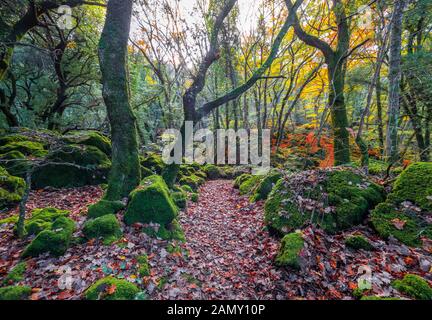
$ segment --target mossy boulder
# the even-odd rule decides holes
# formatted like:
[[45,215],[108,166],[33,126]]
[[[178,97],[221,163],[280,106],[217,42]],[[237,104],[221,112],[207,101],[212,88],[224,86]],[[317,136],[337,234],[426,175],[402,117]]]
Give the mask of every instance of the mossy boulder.
[[385,301],[399,301],[400,299],[401,298],[391,297],[373,296],[362,296],[360,300],[366,301],[370,300],[371,301],[382,301],[380,300]]
[[8,153],[12,151],[18,151],[26,156],[30,156],[35,157],[37,158],[46,156],[48,152],[45,149],[43,144],[38,142],[30,141],[18,141],[16,142],[12,142],[4,145],[0,147],[0,154],[4,154]]
[[412,298],[420,300],[432,300],[432,288],[426,280],[419,276],[411,274],[406,274],[403,279],[393,281],[392,285],[395,289],[404,294]]
[[298,173],[294,173],[278,181],[269,196],[265,204],[265,221],[271,229],[283,234],[300,228],[308,223],[316,223],[326,231],[332,233],[349,228],[362,223],[371,208],[383,200],[383,189],[360,174],[348,168],[329,168]]
[[368,240],[364,237],[360,235],[351,235],[345,239],[345,242],[346,246],[356,250],[362,249],[368,251],[372,250],[374,248],[373,247]]
[[264,176],[260,175],[251,175],[251,176],[240,184],[239,189],[241,195],[249,194],[253,192],[255,189],[261,182],[264,178]]
[[104,244],[109,244],[119,239],[122,234],[119,222],[114,214],[109,214],[93,219],[89,220],[84,224],[83,231],[84,236],[88,239],[101,238],[103,239]]
[[261,200],[266,200],[268,196],[277,182],[278,180],[282,178],[282,174],[281,173],[276,171],[277,172],[272,172],[263,178],[257,186],[254,191],[252,196],[251,197],[251,201],[254,202]]
[[411,165],[399,175],[394,184],[392,192],[388,196],[386,202],[378,205],[372,213],[371,218],[371,224],[381,237],[386,239],[391,236],[408,245],[413,246],[420,246],[422,243],[421,237],[432,239],[432,225],[427,217],[432,209],[432,189],[430,181],[432,181],[432,163],[416,163]]
[[97,281],[92,285],[84,292],[84,296],[86,300],[134,300],[135,296],[140,292],[139,288],[134,284],[127,281],[128,280],[113,278],[115,277],[106,277]]
[[0,210],[15,205],[20,202],[25,191],[26,186],[25,181],[21,178],[10,175],[6,169],[0,166]]
[[61,210],[54,208],[49,207],[47,208],[33,209],[31,213],[31,217],[25,221],[25,230],[27,235],[36,235],[45,230],[49,230],[52,226],[55,220],[56,220],[60,217],[69,217],[69,211],[65,210]]
[[75,144],[91,146],[96,147],[110,157],[112,150],[112,148],[110,139],[100,133],[96,131],[88,130],[90,131],[70,131],[67,135],[63,136],[63,140],[71,144]]
[[243,173],[234,180],[234,188],[238,189],[242,183],[249,179],[252,175],[248,173]]
[[171,193],[171,196],[174,202],[177,206],[177,207],[181,209],[185,209],[187,205],[187,193],[183,191],[184,192],[175,192]]
[[141,166],[146,168],[152,171],[153,174],[156,174],[160,175],[165,167],[165,164],[162,159],[162,156],[156,153],[149,153],[144,157],[140,157],[140,162]]
[[171,189],[174,185],[177,179],[178,173],[180,168],[178,164],[173,163],[169,165],[166,165],[162,171],[162,174],[161,174],[168,187]]
[[142,254],[144,255],[141,255],[136,258],[138,265],[138,274],[142,277],[146,277],[150,276],[151,272],[150,271],[150,266],[148,261],[148,257],[146,254]]
[[282,239],[280,248],[275,260],[275,264],[278,266],[286,266],[291,267],[296,269],[300,269],[301,265],[300,264],[300,253],[304,246],[304,241],[301,232],[296,232],[289,234],[285,235]]
[[27,263],[24,261],[19,263],[14,267],[11,270],[3,280],[3,284],[8,285],[14,284],[20,281],[24,280],[24,275],[26,271],[27,267]]
[[10,134],[12,135],[7,135],[0,137],[0,147],[4,146],[11,143],[27,141],[30,139],[28,137],[20,134]]
[[188,185],[182,185],[180,188],[184,191],[188,193],[192,193],[194,192],[192,188]]
[[111,165],[111,162],[105,153],[93,146],[79,145],[66,145],[51,152],[47,157],[47,164],[35,169],[32,179],[35,188],[42,188],[48,186],[57,188],[72,187],[78,187],[88,185],[96,185],[106,182]]
[[212,180],[224,178],[225,176],[224,171],[215,165],[211,164],[208,164],[203,167],[203,170],[206,174],[208,178]]
[[26,173],[31,166],[31,163],[24,154],[19,151],[15,150],[14,151],[10,151],[4,154],[0,155],[0,162],[4,167],[11,175],[21,177],[25,177]]
[[182,185],[187,185],[191,187],[194,191],[197,191],[200,186],[205,183],[205,179],[194,174],[191,174],[193,175],[183,177],[179,180],[179,184]]
[[120,201],[111,201],[103,199],[98,202],[88,207],[88,212],[87,216],[90,218],[97,218],[106,215],[116,214],[119,211],[125,207],[125,205]]
[[396,204],[399,204],[405,201],[409,201],[417,205],[423,210],[431,212],[432,210],[432,162],[419,162],[411,165],[399,175],[393,186],[393,191],[388,195],[388,200]]
[[153,175],[144,179],[136,189],[132,191],[129,197],[129,204],[124,216],[125,223],[129,225],[137,222],[144,223],[157,223],[163,226],[165,226],[172,222],[177,216],[178,210],[172,198],[168,187],[162,177],[157,175]]
[[34,257],[39,255],[43,253],[49,253],[55,256],[60,256],[64,254],[69,247],[71,241],[72,235],[75,230],[75,222],[67,217],[58,217],[53,223],[49,230],[44,230],[38,234],[30,244],[26,248],[23,253],[23,257]]
[[197,193],[192,193],[191,196],[191,201],[195,203],[197,203],[199,200],[199,194]]
[[1,288],[0,289],[0,300],[3,301],[8,300],[12,301],[17,300],[27,300],[31,294],[32,290],[30,287],[26,286],[9,286]]
[[180,225],[176,219],[172,221],[167,225],[147,226],[143,231],[148,235],[152,237],[157,238],[164,240],[177,240],[185,242],[184,241],[186,240],[182,229]]

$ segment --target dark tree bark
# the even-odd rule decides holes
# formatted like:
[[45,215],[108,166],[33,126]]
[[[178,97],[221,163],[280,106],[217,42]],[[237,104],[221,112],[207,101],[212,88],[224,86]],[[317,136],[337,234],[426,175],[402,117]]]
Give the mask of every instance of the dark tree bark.
[[140,169],[138,153],[136,119],[131,109],[130,103],[127,67],[127,50],[132,11],[133,0],[109,0],[106,20],[99,44],[99,55],[103,86],[103,94],[111,127],[111,132],[113,149],[112,156],[112,165],[106,197],[109,200],[119,200],[129,194],[140,182]]

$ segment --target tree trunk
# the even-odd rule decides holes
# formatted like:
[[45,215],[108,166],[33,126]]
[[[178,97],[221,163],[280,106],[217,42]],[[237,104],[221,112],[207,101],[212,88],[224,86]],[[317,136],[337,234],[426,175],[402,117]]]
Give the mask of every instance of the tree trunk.
[[119,200],[128,195],[139,183],[141,179],[138,152],[136,119],[131,109],[130,102],[127,69],[127,55],[133,0],[109,0],[106,20],[99,44],[99,55],[103,87],[103,95],[110,123],[113,149],[112,154],[112,167],[109,179],[108,189],[105,197],[109,200]]
[[403,12],[406,4],[406,0],[397,0],[394,6],[394,10],[391,28],[390,43],[389,77],[388,115],[386,135],[386,145],[385,156],[387,161],[391,162],[396,160],[398,152],[397,139],[398,124],[400,108],[400,92],[401,70],[402,29]]

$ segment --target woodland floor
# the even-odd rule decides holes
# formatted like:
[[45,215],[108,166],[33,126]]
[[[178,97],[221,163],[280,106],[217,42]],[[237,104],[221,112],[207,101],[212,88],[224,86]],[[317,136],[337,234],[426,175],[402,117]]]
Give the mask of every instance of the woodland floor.
[[[201,187],[199,203],[188,203],[188,209],[180,214],[180,221],[187,239],[185,243],[154,239],[141,232],[142,226],[124,227],[124,236],[122,240],[109,246],[103,246],[98,240],[74,245],[62,257],[56,258],[45,255],[27,260],[27,269],[24,280],[19,283],[33,287],[32,299],[80,299],[84,290],[96,280],[108,275],[124,278],[139,285],[150,299],[353,299],[352,290],[356,288],[359,268],[366,265],[371,268],[373,279],[373,288],[367,293],[388,296],[400,295],[389,286],[391,281],[408,273],[419,274],[432,281],[430,269],[432,245],[427,243],[421,248],[410,248],[395,241],[384,241],[378,238],[370,228],[365,225],[336,235],[327,235],[312,225],[303,230],[306,246],[302,253],[302,271],[274,267],[273,262],[280,240],[270,235],[263,224],[263,202],[252,204],[246,196],[241,196],[232,186],[232,181],[208,181]],[[51,206],[71,210],[71,217],[77,222],[78,230],[75,235],[80,237],[82,225],[86,219],[86,207],[100,198],[104,192],[97,186],[71,189],[55,190],[51,189],[32,192],[28,204],[28,209]],[[21,253],[28,241],[17,240],[13,235],[13,224],[0,226],[0,283],[13,266],[17,264]],[[373,251],[355,251],[345,247],[344,238],[351,233],[360,233],[367,237],[374,247]],[[147,252],[151,269],[151,276],[142,278],[138,276],[136,257]],[[66,272],[73,278],[72,290],[61,290],[58,285],[59,278]],[[12,213],[0,214],[0,219],[7,217]],[[118,215],[121,222],[122,211]]]

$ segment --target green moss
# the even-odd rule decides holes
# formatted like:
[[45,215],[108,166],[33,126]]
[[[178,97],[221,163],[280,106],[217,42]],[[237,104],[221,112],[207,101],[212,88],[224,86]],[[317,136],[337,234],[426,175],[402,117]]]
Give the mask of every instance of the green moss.
[[276,265],[281,266],[288,266],[296,269],[300,269],[300,262],[299,255],[304,246],[304,241],[300,232],[288,234],[283,237],[281,242],[281,246],[275,260]]
[[432,163],[420,162],[411,165],[399,175],[394,184],[392,192],[387,199],[397,204],[398,204],[404,201],[410,201],[421,207],[423,210],[430,211],[432,210]]
[[150,170],[154,173],[158,174],[158,175],[162,174],[162,172],[165,166],[161,156],[155,153],[149,153],[146,157],[142,157],[140,160],[140,165]]
[[393,301],[400,300],[400,298],[393,297],[389,297],[373,296],[364,296],[359,300],[382,300]]
[[30,167],[30,161],[28,161],[26,156],[19,151],[13,150],[15,151],[10,151],[2,155],[0,155],[0,161],[4,167],[10,174],[15,176],[24,177],[27,171]]
[[125,206],[122,202],[118,201],[111,201],[102,199],[98,202],[88,207],[88,212],[87,216],[90,218],[97,218],[106,215],[115,214],[119,211],[125,207]]
[[38,142],[28,141],[18,141],[16,142],[12,142],[1,147],[0,148],[0,154],[4,154],[13,151],[18,151],[27,156],[39,157],[43,157],[47,155],[48,152],[45,150],[43,144]]
[[[137,286],[125,280],[119,279],[112,277],[107,277],[101,279],[97,281],[87,289],[84,293],[85,299],[90,300],[133,300],[140,291]],[[113,293],[110,293],[110,290],[113,290]]]
[[47,156],[48,165],[36,168],[32,178],[33,183],[35,188],[42,188],[48,186],[58,188],[71,187],[75,187],[100,184],[106,182],[111,165],[110,161],[106,154],[101,151],[96,147],[83,145],[67,145],[54,151]]
[[65,210],[60,210],[55,208],[47,207],[49,208],[33,209],[31,213],[31,217],[25,221],[25,230],[27,235],[38,235],[41,231],[50,229],[53,223],[57,218],[62,217],[66,217],[69,215],[69,211]]
[[[415,216],[406,214],[400,211],[391,203],[386,202],[378,205],[373,211],[371,215],[371,224],[381,237],[387,239],[390,235],[394,237],[405,244],[412,246],[420,246],[422,243],[420,239],[422,235],[431,236],[432,234],[432,229],[426,227],[422,227],[419,220]],[[405,222],[401,230],[397,228],[394,222],[399,220]]]
[[145,167],[141,166],[140,169],[141,173],[141,177],[144,178],[148,177],[154,174],[151,170]]
[[23,253],[23,257],[27,257],[31,256],[34,257],[39,255],[43,253],[50,253],[56,256],[60,256],[65,253],[69,246],[71,241],[72,235],[75,229],[75,222],[69,218],[63,217],[58,217],[53,223],[50,230],[45,230],[39,233],[35,238],[26,248]]
[[369,210],[382,200],[382,188],[372,183],[366,179],[347,169],[343,170],[319,170],[311,171],[307,174],[294,174],[286,179],[279,180],[269,195],[265,205],[265,221],[269,227],[283,234],[302,227],[305,223],[310,222],[318,224],[326,231],[332,233],[349,228],[363,222]]
[[30,295],[32,290],[30,287],[24,286],[10,286],[6,287],[0,288],[0,300],[4,301],[5,300],[27,300]]
[[424,300],[432,300],[432,289],[429,285],[427,281],[419,276],[411,274],[406,274],[402,280],[396,280],[391,284],[395,289],[408,296],[415,299]]
[[151,272],[150,271],[150,266],[148,262],[148,256],[145,254],[144,254],[137,257],[138,267],[138,273],[141,277],[145,277],[150,276]]
[[272,172],[263,179],[258,185],[255,189],[253,194],[251,197],[251,201],[254,202],[267,199],[268,196],[272,190],[277,181],[282,178],[282,174],[278,172]]
[[83,229],[83,233],[87,239],[102,238],[105,245],[106,244],[110,244],[120,238],[122,234],[118,220],[114,214],[109,214],[87,221],[84,225]]
[[236,188],[238,189],[242,183],[249,179],[252,175],[248,173],[244,173],[237,177],[234,182],[234,188]]
[[62,138],[68,143],[74,144],[78,144],[92,146],[97,148],[110,157],[112,149],[110,139],[96,131],[88,130],[90,131],[72,131]]
[[164,226],[169,224],[177,216],[178,210],[173,200],[170,195],[168,187],[162,177],[154,175],[143,180],[138,188],[131,192],[129,204],[124,216],[125,222],[126,224],[130,225],[137,222],[146,223],[154,222]]
[[27,141],[29,140],[29,138],[25,136],[17,134],[12,134],[14,135],[8,135],[0,137],[0,146],[3,146],[11,143]]
[[210,164],[208,164],[203,167],[203,170],[206,174],[209,179],[219,179],[223,177],[224,177],[223,171],[218,167],[216,165]]
[[166,165],[162,171],[162,177],[166,183],[169,188],[171,189],[174,185],[176,181],[179,170],[179,165],[174,163],[173,164],[167,165]]
[[24,275],[27,267],[27,263],[25,262],[21,262],[11,269],[11,270],[8,274],[3,280],[3,284],[8,285],[10,285],[18,282],[24,280]]
[[174,192],[170,194],[175,204],[181,209],[182,209],[186,208],[187,202],[187,194],[184,192]]
[[197,193],[192,193],[190,197],[191,197],[191,201],[195,203],[197,203],[199,200],[199,194]]
[[182,185],[181,187],[185,192],[192,193],[194,192],[192,188],[188,185]]
[[357,250],[361,249],[369,251],[373,249],[373,247],[365,237],[358,235],[352,235],[354,236],[349,236],[345,241],[346,246]]
[[21,199],[25,191],[25,185],[26,187],[25,181],[21,178],[10,175],[7,170],[0,166],[0,210],[14,205],[21,201]]
[[18,220],[18,215],[13,215],[11,216],[10,216],[6,218],[0,220],[0,226],[4,224],[15,224]]
[[184,234],[180,225],[177,220],[173,220],[168,226],[160,225],[155,231],[155,228],[151,227],[147,227],[142,230],[147,234],[152,237],[159,238],[163,240],[177,240],[185,242],[184,241],[186,240]]
[[243,195],[251,193],[259,184],[264,178],[262,175],[251,175],[250,177],[243,182],[241,184],[239,188],[241,194]]
[[193,189],[195,191],[197,191],[200,186],[205,183],[205,180],[203,178],[199,177],[194,174],[191,175],[186,177],[182,177],[179,181],[180,185],[187,185]]

